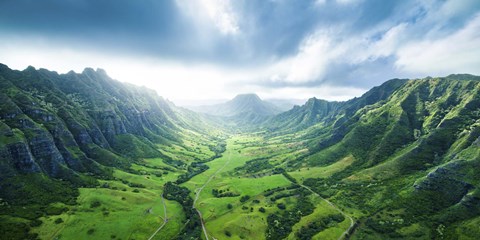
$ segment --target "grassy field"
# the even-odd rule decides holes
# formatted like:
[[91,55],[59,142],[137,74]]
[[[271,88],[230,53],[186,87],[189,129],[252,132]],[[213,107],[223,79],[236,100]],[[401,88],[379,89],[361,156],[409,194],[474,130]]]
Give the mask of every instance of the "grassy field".
[[[38,233],[42,239],[51,239],[55,238],[62,239],[108,239],[112,238],[121,239],[146,239],[161,223],[159,216],[163,216],[163,209],[158,195],[144,192],[138,193],[126,192],[104,189],[81,189],[81,194],[79,200],[79,206],[74,208],[63,214],[46,219],[42,219],[44,223]],[[177,211],[181,208],[175,206],[177,203],[169,203],[171,213]],[[60,218],[65,222],[58,224],[54,222]],[[97,207],[92,207],[96,201],[101,204]]]
[[[222,157],[208,163],[209,169],[183,184],[192,191],[192,197],[195,198],[195,192],[208,181],[199,195],[196,206],[202,213],[209,236],[219,239],[265,239],[265,232],[267,228],[267,218],[270,213],[275,213],[279,211],[277,204],[282,201],[289,207],[297,200],[295,196],[284,198],[275,202],[271,202],[270,198],[263,195],[266,190],[278,187],[285,187],[291,185],[290,181],[280,174],[270,175],[255,178],[236,173],[235,168],[243,166],[247,161],[258,158],[276,159],[280,162],[285,162],[301,147],[277,142],[273,144],[265,143],[260,137],[241,135],[227,140],[227,148]],[[312,195],[311,197],[315,203],[316,208],[313,214],[303,217],[301,221],[294,226],[294,230],[289,239],[295,239],[295,232],[300,228],[325,215],[338,213],[334,208]],[[292,172],[293,176],[297,178],[317,176],[321,174],[327,176],[346,167],[353,161],[353,157],[346,157],[339,162],[325,167],[316,167],[311,170],[303,169],[299,172]],[[315,239],[329,239],[334,235],[336,239],[348,228],[350,221],[346,220],[321,232]],[[211,193],[214,189],[234,193],[239,196],[217,198]],[[247,195],[250,197],[246,202],[240,202],[242,197]],[[266,212],[259,212],[261,206]]]
[[[100,180],[100,186],[96,188],[81,188],[76,206],[65,206],[68,210],[59,215],[44,217],[40,219],[44,224],[34,229],[41,239],[148,239],[163,222],[164,210],[161,198],[163,186],[167,181],[174,181],[185,171],[176,169],[166,164],[160,158],[142,159],[141,164],[132,164],[133,173],[115,169],[113,175],[116,180]],[[152,239],[169,239],[175,237],[184,225],[185,216],[179,202],[164,200],[167,208],[168,224]],[[184,148],[174,145],[167,149],[169,153],[179,158],[190,160],[196,158],[200,159],[209,157],[214,154],[205,146],[196,148],[192,143],[191,147],[196,151],[191,152]]]
[[[289,209],[296,205],[297,196],[290,196],[273,202],[263,194],[270,189],[290,186],[292,182],[280,174],[255,175],[239,173],[238,168],[243,166],[252,159],[265,158],[273,165],[280,166],[295,158],[305,150],[302,144],[285,143],[277,139],[272,142],[265,142],[262,138],[255,135],[236,135],[226,140],[226,151],[218,158],[206,163],[209,168],[181,184],[190,190],[191,197],[195,199],[197,191],[202,188],[195,205],[202,213],[209,236],[220,239],[264,239],[267,226],[267,218],[269,214],[282,212],[276,205],[283,202]],[[148,239],[163,222],[164,211],[161,199],[164,184],[169,181],[174,181],[187,170],[183,168],[177,169],[163,162],[161,158],[150,158],[131,165],[131,172],[114,170],[114,180],[101,180],[98,188],[81,188],[78,204],[60,215],[41,218],[43,224],[34,230],[43,239]],[[192,139],[187,139],[185,146],[173,145],[161,149],[164,154],[187,164],[196,160],[209,158],[214,154],[210,149],[211,143],[198,144]],[[153,239],[170,239],[175,237],[185,225],[186,217],[179,202],[165,200],[167,209],[168,222]],[[352,163],[353,158],[349,156],[328,166],[305,168],[290,172],[290,175],[299,180],[311,177],[327,177]],[[315,205],[315,210],[312,214],[305,216],[295,225],[288,239],[294,239],[296,231],[323,216],[335,213],[335,209],[312,195],[312,200]],[[346,220],[317,234],[314,239],[328,239],[334,236],[339,236],[350,224]],[[235,196],[217,197],[212,193],[218,190],[231,193]],[[248,200],[240,201],[247,196]]]
[[296,171],[289,172],[290,175],[300,181],[302,181],[307,178],[326,178],[331,176],[331,175],[344,169],[354,162],[354,158],[350,155],[330,165],[322,167],[307,167],[301,168]]
[[[296,239],[295,233],[302,227],[304,227],[313,222],[323,217],[333,214],[337,214],[339,212],[324,201],[314,196],[310,196],[311,200],[315,203],[315,209],[313,213],[302,218],[298,223],[293,226],[292,232],[287,239]],[[350,223],[349,219],[345,219],[344,221],[337,225],[332,226],[327,229],[322,231],[313,237],[315,239],[336,239],[349,227]]]

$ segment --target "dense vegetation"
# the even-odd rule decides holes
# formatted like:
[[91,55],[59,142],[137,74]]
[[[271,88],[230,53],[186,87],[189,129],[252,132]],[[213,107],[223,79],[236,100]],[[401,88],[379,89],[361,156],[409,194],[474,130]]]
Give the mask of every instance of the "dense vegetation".
[[281,204],[277,205],[279,209],[284,211],[273,213],[268,216],[267,221],[268,227],[266,233],[266,239],[282,239],[289,235],[292,231],[292,226],[300,221],[301,217],[308,215],[312,213],[315,207],[310,201],[308,197],[307,197],[309,193],[306,191],[299,191],[298,198],[297,202],[293,208],[289,210],[285,208],[285,205]]
[[0,64],[0,237],[8,239],[66,238],[79,234],[78,238],[148,238],[161,225],[160,231],[152,237],[159,239],[198,239],[203,235],[202,224],[211,238],[276,239],[336,239],[343,235],[351,239],[473,239],[479,236],[480,206],[480,77],[469,75],[451,75],[444,78],[430,78],[413,80],[393,79],[359,97],[345,102],[330,102],[313,98],[304,105],[274,116],[275,110],[259,101],[256,96],[246,96],[235,100],[236,110],[251,109],[250,103],[258,107],[257,115],[246,112],[220,119],[195,113],[175,106],[148,89],[124,84],[111,79],[101,70],[86,69],[83,73],[61,74],[31,67],[23,71],[14,71]]
[[179,186],[171,182],[167,182],[164,186],[164,194],[166,199],[173,200],[181,204],[183,210],[186,214],[188,221],[184,223],[186,224],[182,231],[178,235],[177,239],[195,239],[199,237],[202,231],[201,226],[200,219],[195,209],[192,208],[193,204],[193,199],[189,196],[190,192],[187,188]]

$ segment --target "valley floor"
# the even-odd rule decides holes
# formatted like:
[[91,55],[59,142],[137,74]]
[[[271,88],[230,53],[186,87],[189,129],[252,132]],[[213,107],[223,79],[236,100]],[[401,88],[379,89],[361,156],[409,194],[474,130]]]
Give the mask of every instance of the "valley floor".
[[[353,225],[353,219],[332,203],[308,191],[300,194],[296,182],[302,178],[304,172],[307,177],[311,171],[303,171],[291,173],[292,177],[287,173],[275,173],[268,169],[261,173],[250,174],[242,170],[249,161],[261,158],[278,158],[278,161],[286,161],[298,148],[288,148],[281,144],[263,143],[261,138],[249,135],[234,135],[226,141],[226,150],[221,157],[206,163],[208,169],[180,185],[190,189],[190,195],[194,201],[194,206],[201,214],[204,224],[202,239],[262,239],[269,238],[267,231],[279,232],[269,220],[270,215],[289,214],[300,206],[305,199],[312,207],[307,214],[300,214],[295,222],[288,223],[291,229],[281,234],[287,239],[299,239],[297,232],[317,221],[340,213],[344,215],[338,222],[332,222],[327,227],[311,235],[313,239],[341,239]],[[175,181],[184,171],[170,167],[158,159],[145,159],[143,165],[133,164],[131,172],[116,170],[114,174],[115,180],[102,181],[98,188],[81,188],[78,205],[73,207],[69,206],[67,211],[59,215],[42,218],[43,224],[33,230],[42,239],[173,239],[181,232],[188,220],[180,204],[174,201],[163,199],[163,185],[169,181]],[[207,152],[190,152],[177,146],[163,151],[167,153],[182,155],[195,154],[199,157]]]

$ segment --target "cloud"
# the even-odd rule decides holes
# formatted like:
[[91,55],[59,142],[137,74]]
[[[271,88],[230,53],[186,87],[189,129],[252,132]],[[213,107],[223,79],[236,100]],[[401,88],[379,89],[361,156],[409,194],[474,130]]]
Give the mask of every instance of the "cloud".
[[305,38],[299,47],[298,51],[294,56],[283,59],[277,63],[273,64],[270,68],[271,73],[270,80],[274,82],[278,81],[296,84],[301,83],[305,83],[321,79],[325,76],[328,66],[337,58],[344,53],[345,49],[341,46],[336,45],[327,32],[318,32]]
[[444,38],[434,39],[428,39],[417,42],[412,42],[400,48],[397,52],[398,59],[395,63],[397,67],[404,71],[415,73],[439,75],[453,73],[467,73],[480,74],[480,15],[478,15],[468,23],[465,27],[450,35]]
[[380,84],[388,79],[446,75],[457,72],[479,73],[479,25],[480,2],[476,0],[434,0],[424,1],[416,0],[394,1],[374,0],[256,1],[212,0],[171,0],[159,1],[149,0],[133,2],[127,0],[75,1],[46,0],[38,3],[28,0],[0,1],[0,62],[21,70],[29,65],[65,72],[71,69],[79,71],[88,66],[104,68],[114,78],[154,88],[162,95],[174,99],[230,98],[239,92],[257,91],[267,96],[282,95],[342,99],[357,96],[364,90]]
[[197,21],[204,22],[203,25],[214,25],[222,34],[229,35],[235,35],[239,33],[240,29],[237,15],[233,8],[231,0],[194,0],[190,1],[184,0],[175,0],[180,9],[186,14],[193,18],[193,21]]

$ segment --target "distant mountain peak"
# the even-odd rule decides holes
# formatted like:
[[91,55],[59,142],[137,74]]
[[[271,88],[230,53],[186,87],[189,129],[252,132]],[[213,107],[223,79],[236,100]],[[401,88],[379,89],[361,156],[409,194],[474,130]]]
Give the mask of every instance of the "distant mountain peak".
[[243,94],[239,94],[232,99],[224,103],[213,105],[197,107],[195,110],[213,115],[229,117],[244,115],[268,116],[272,116],[281,112],[281,110],[273,104],[269,102],[262,100],[257,94],[253,93],[247,93]]
[[257,94],[253,93],[245,93],[243,94],[239,94],[235,96],[232,100],[247,99],[253,99],[262,101],[261,100],[261,99]]

